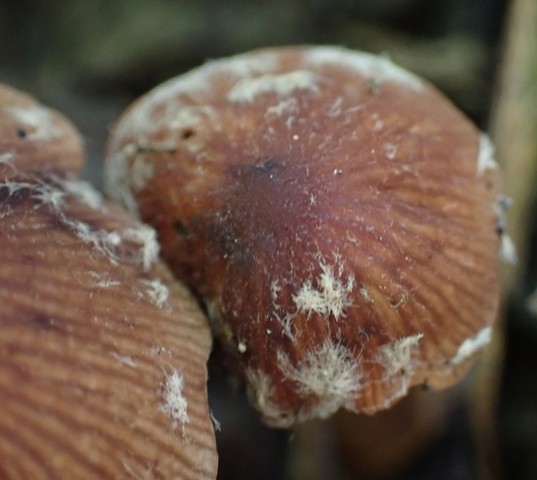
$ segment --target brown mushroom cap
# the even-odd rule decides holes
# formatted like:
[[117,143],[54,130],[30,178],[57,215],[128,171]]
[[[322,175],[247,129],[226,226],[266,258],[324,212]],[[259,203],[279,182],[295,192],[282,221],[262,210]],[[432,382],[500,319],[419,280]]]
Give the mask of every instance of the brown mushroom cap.
[[[0,183],[0,397],[0,475],[1,479],[104,478],[160,478],[215,479],[217,462],[214,434],[208,409],[205,364],[212,344],[208,326],[194,299],[173,277],[159,260],[154,231],[107,202],[87,184],[69,177],[63,169],[69,162],[67,155],[43,152],[51,144],[29,137],[13,141],[35,142],[31,148],[1,148],[0,153],[15,152],[8,175]],[[45,172],[37,173],[41,160],[46,162]],[[6,118],[0,111],[0,124]],[[49,128],[38,123],[37,129]],[[59,165],[51,164],[58,157]]]
[[489,140],[432,86],[380,57],[329,47],[300,47],[262,50],[210,63],[160,86],[135,103],[117,124],[109,144],[107,166],[108,192],[156,227],[165,257],[178,277],[185,280],[205,302],[217,333],[237,363],[250,388],[251,398],[269,424],[285,427],[314,416],[325,417],[340,407],[370,414],[388,407],[415,385],[426,384],[439,389],[454,383],[466,372],[475,353],[488,343],[498,304],[498,218],[495,211],[498,177]]
[[83,164],[84,154],[80,135],[72,124],[63,115],[40,104],[32,97],[0,82],[0,178],[14,174],[15,169],[19,172],[46,171],[54,171],[58,174],[74,173],[79,171]]

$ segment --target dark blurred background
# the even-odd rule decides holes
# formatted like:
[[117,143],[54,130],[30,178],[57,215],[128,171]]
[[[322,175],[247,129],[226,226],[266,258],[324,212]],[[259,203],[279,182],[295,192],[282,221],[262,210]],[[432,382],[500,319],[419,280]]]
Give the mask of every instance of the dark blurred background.
[[[28,92],[67,115],[81,129],[89,155],[84,177],[100,187],[103,150],[110,127],[131,101],[159,83],[206,61],[258,47],[289,44],[335,44],[389,55],[395,62],[432,81],[485,131],[492,125],[499,133],[505,120],[501,107],[505,90],[500,84],[510,67],[505,55],[517,56],[505,45],[518,28],[509,22],[511,3],[504,0],[197,0],[80,0],[74,1],[0,0],[0,80]],[[217,434],[220,456],[220,479],[387,479],[468,480],[480,478],[533,480],[537,478],[537,257],[537,229],[534,191],[529,186],[521,204],[529,206],[513,237],[522,243],[519,265],[506,273],[504,308],[505,349],[496,345],[494,367],[499,375],[489,380],[487,394],[479,400],[491,408],[469,407],[468,393],[450,392],[437,413],[403,405],[392,418],[352,420],[345,416],[290,432],[269,430],[261,425],[237,382],[221,367],[217,350],[210,364],[210,394],[212,411],[222,426]],[[392,462],[393,452],[363,470],[359,469],[380,452],[387,431],[393,433],[398,455],[413,445],[405,459]],[[415,444],[400,418],[430,418],[433,425]],[[530,130],[537,134],[537,97],[529,109]],[[514,51],[537,50],[535,26],[526,47]],[[512,155],[507,147],[500,148],[501,162],[507,165]],[[537,23],[536,0],[519,0],[526,3]],[[512,188],[517,171],[510,168],[505,188]],[[349,441],[349,427],[360,433]],[[498,143],[509,146],[509,142],[500,137]],[[535,186],[535,177],[527,181]]]

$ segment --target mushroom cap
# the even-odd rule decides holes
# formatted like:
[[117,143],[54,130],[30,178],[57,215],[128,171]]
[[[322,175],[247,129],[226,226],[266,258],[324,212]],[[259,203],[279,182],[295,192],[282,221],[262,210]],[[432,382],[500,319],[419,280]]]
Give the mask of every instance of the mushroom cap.
[[[2,146],[1,154],[16,152],[8,176],[0,180],[0,370],[0,475],[1,479],[104,478],[161,478],[206,479],[216,478],[217,458],[213,428],[208,409],[206,385],[206,363],[212,343],[207,321],[187,289],[178,283],[159,259],[154,231],[104,199],[87,184],[70,177],[63,169],[69,157],[55,154],[56,146],[32,137],[19,140],[37,144],[26,150]],[[41,159],[47,164],[43,172],[38,172]],[[51,153],[40,151],[51,146]],[[0,110],[0,124],[5,114]]]
[[251,399],[268,424],[285,428],[312,417],[326,417],[341,407],[370,414],[389,407],[415,384],[443,388],[456,382],[467,370],[475,353],[488,342],[498,306],[498,218],[495,206],[498,189],[498,177],[489,140],[435,88],[382,57],[331,47],[287,47],[261,50],[209,63],[158,87],[133,104],[117,124],[109,142],[106,169],[108,193],[156,227],[164,256],[177,276],[182,279],[204,300],[216,332],[248,384]]
[[81,137],[71,122],[58,112],[44,106],[32,97],[7,85],[0,83],[0,177],[11,176],[14,172],[51,171],[64,175],[68,172],[74,173],[79,171],[83,166],[84,155]]

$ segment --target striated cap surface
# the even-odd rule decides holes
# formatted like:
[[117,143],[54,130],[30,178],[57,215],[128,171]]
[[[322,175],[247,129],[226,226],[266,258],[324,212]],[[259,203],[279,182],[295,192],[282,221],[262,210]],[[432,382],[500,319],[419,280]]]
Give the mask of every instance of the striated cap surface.
[[498,174],[488,139],[432,86],[381,57],[330,47],[298,47],[261,50],[209,63],[154,89],[131,106],[116,126],[109,143],[106,168],[108,193],[156,227],[164,256],[174,271],[204,300],[215,330],[248,384],[250,396],[268,424],[285,427],[315,416],[326,417],[341,407],[369,414],[389,407],[415,384],[441,388],[453,384],[466,372],[475,353],[488,342],[498,306]]
[[[105,200],[90,185],[73,177],[71,168],[79,162],[70,142],[53,143],[28,131],[25,138],[5,136],[0,141],[0,159],[9,154],[10,162],[0,163],[0,478],[8,480],[147,478],[215,479],[217,466],[215,440],[207,402],[206,363],[212,343],[207,322],[191,294],[177,281],[159,259],[159,248],[154,230]],[[0,129],[14,120],[3,103],[0,107]],[[46,130],[47,112],[32,132]],[[31,102],[18,105],[22,112],[39,108]],[[68,126],[66,139],[77,139]],[[14,98],[27,98],[13,91]]]

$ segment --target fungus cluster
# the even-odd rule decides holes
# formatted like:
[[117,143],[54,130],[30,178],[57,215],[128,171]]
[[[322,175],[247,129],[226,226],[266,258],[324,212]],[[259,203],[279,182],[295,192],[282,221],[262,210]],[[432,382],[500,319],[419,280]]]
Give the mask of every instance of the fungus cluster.
[[209,63],[158,87],[134,103],[114,127],[106,153],[105,180],[108,195],[130,210],[131,216],[76,177],[84,159],[79,135],[67,120],[19,92],[0,85],[0,373],[0,470],[6,478],[215,478],[217,461],[206,390],[206,362],[211,344],[208,325],[188,287],[205,307],[212,329],[247,385],[249,396],[267,424],[282,428],[343,409],[370,414],[390,407],[417,384],[440,389],[457,382],[490,339],[498,305],[498,253],[515,258],[503,224],[504,197],[499,196],[498,173],[490,141],[444,97],[429,84],[382,58],[334,47],[291,47],[261,50]]

